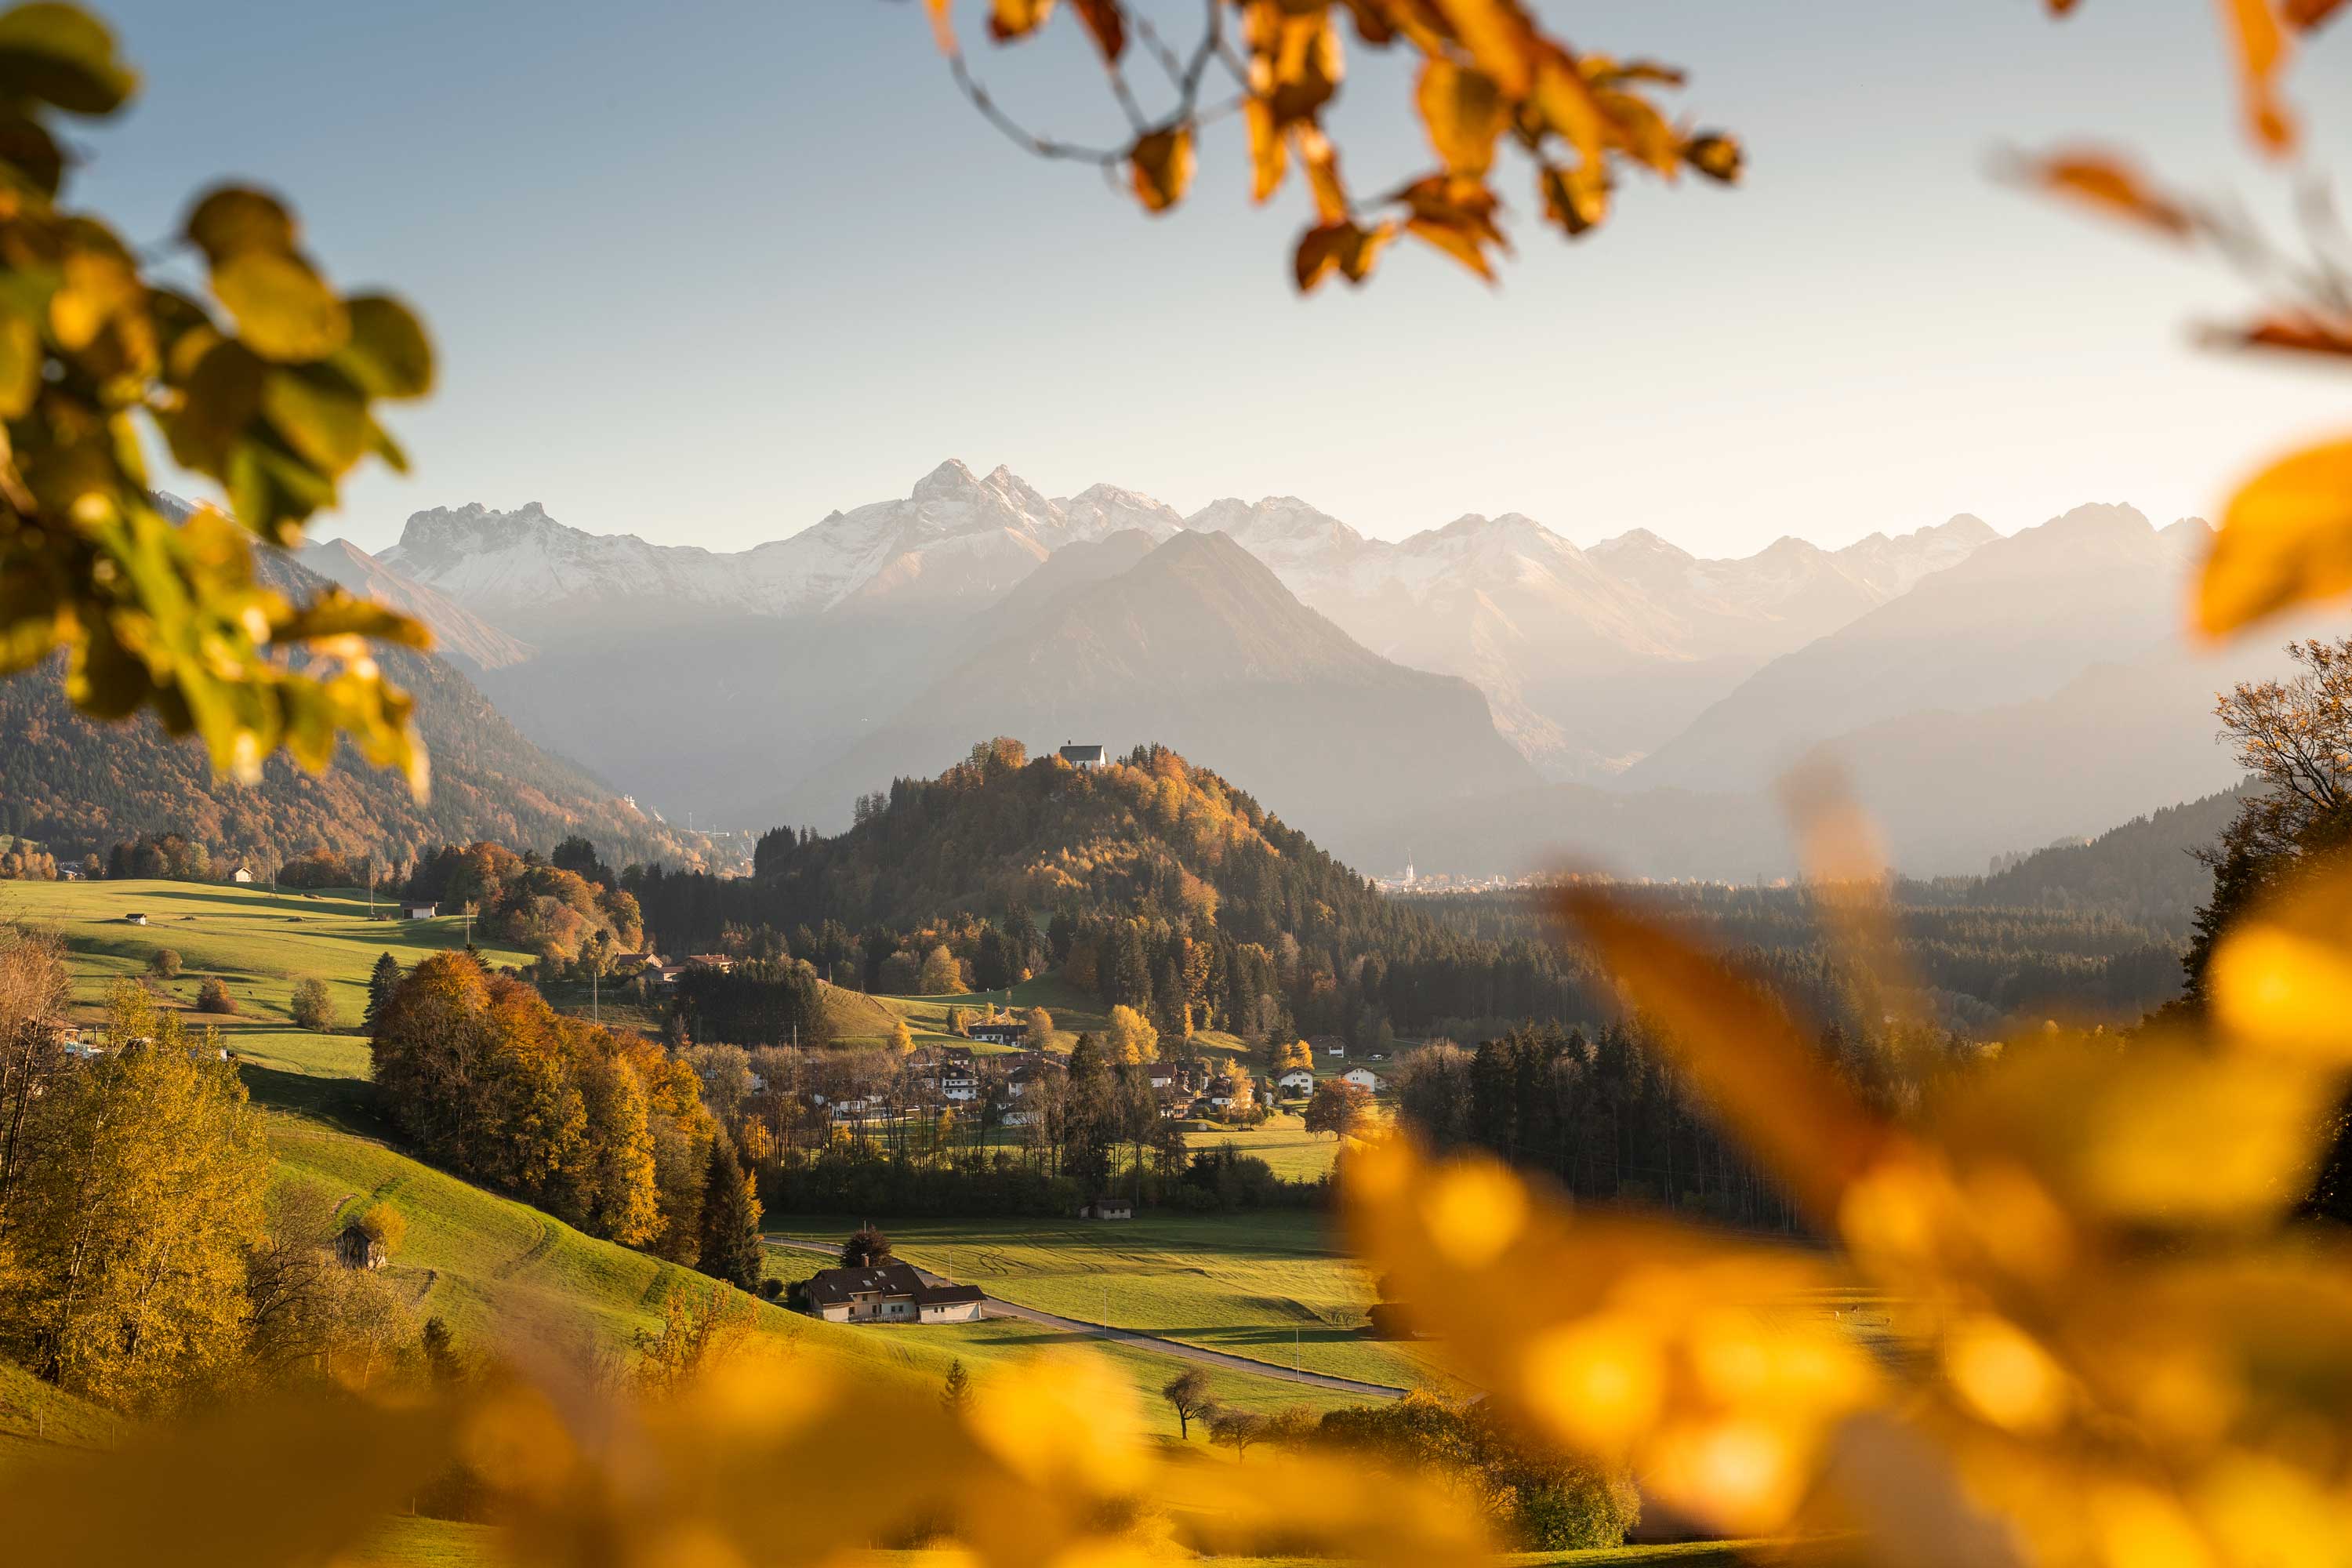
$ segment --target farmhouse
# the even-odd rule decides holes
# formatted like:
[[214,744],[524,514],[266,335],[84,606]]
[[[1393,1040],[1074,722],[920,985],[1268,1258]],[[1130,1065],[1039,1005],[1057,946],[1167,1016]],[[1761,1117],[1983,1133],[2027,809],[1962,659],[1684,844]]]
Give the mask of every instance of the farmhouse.
[[1344,1075],[1344,1081],[1370,1092],[1376,1093],[1385,1088],[1385,1080],[1370,1068],[1360,1067],[1350,1070]]
[[1024,1021],[998,1020],[987,1022],[976,1022],[967,1026],[966,1036],[975,1041],[1015,1047],[1023,1047],[1026,1042],[1028,1027]]
[[1337,1036],[1316,1036],[1309,1038],[1309,1044],[1317,1053],[1328,1058],[1344,1058],[1346,1055],[1346,1044],[1344,1038]]
[[687,966],[715,971],[723,974],[731,973],[733,959],[722,953],[691,954],[687,961]]
[[1080,744],[1066,743],[1058,749],[1061,759],[1074,767],[1084,770],[1099,768],[1105,764],[1105,747],[1099,743]]
[[438,906],[433,901],[408,900],[400,903],[401,919],[410,921],[436,918]]
[[863,1268],[822,1269],[811,1277],[805,1287],[809,1314],[832,1321],[959,1322],[978,1320],[985,1296],[979,1286],[929,1283],[908,1264],[895,1262]]
[[1286,1091],[1307,1093],[1313,1090],[1315,1080],[1312,1071],[1305,1068],[1294,1068],[1282,1074],[1276,1081],[1279,1088]]
[[1130,1199],[1108,1195],[1097,1195],[1081,1205],[1077,1216],[1084,1219],[1107,1220],[1131,1220],[1134,1216],[1134,1205]]

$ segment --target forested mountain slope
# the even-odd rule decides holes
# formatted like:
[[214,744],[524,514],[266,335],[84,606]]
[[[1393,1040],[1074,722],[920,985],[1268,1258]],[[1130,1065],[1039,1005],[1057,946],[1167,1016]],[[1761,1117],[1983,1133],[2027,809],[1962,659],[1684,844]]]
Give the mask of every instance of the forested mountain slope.
[[[215,779],[201,745],[171,740],[146,716],[123,724],[93,723],[69,708],[53,666],[0,683],[0,830],[48,841],[60,855],[96,851],[142,833],[177,831],[209,845],[215,859],[267,868],[317,847],[403,861],[443,842],[489,838],[519,846],[551,847],[570,834],[586,834],[617,860],[661,858],[678,865],[701,863],[702,846],[622,801],[583,770],[532,745],[447,660],[398,647],[381,647],[377,655],[389,677],[414,695],[433,771],[431,799],[418,804],[398,773],[372,768],[344,745],[329,773],[314,777],[276,754],[253,786]],[[281,592],[306,597],[325,581],[283,555],[264,554],[261,572]]]

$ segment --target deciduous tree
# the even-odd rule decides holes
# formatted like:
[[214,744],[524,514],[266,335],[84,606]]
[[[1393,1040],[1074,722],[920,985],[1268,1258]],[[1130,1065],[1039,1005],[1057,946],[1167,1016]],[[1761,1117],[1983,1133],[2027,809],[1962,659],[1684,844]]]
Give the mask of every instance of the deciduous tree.
[[1212,1409],[1209,1382],[1205,1373],[1198,1369],[1187,1369],[1162,1386],[1161,1396],[1180,1420],[1180,1438],[1189,1439],[1189,1422]]

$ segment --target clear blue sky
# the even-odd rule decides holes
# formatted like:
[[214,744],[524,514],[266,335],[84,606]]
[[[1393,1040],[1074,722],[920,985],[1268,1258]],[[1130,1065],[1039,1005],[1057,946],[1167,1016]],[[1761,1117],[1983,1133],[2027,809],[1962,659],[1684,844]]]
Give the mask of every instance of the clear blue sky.
[[[2159,521],[2211,508],[2233,474],[2286,441],[2346,421],[2346,384],[2304,369],[2200,353],[2185,329],[2241,298],[2220,274],[1989,181],[1990,151],[2106,132],[2198,186],[2265,195],[2278,182],[2242,154],[2210,5],[2198,0],[2092,0],[2063,25],[2029,0],[1542,0],[1543,14],[1579,47],[1667,58],[1691,68],[1690,111],[1743,134],[1752,163],[1742,189],[1632,187],[1612,228],[1573,247],[1536,227],[1523,183],[1512,186],[1521,258],[1492,291],[1431,252],[1400,248],[1369,289],[1294,298],[1286,268],[1304,195],[1249,205],[1231,125],[1206,150],[1193,199],[1171,218],[1146,219],[1083,168],[1034,162],[995,137],[957,96],[908,0],[356,5],[305,0],[139,0],[108,8],[149,89],[123,126],[92,137],[82,194],[144,238],[162,237],[201,183],[235,174],[288,193],[338,281],[391,284],[424,310],[443,352],[442,391],[396,417],[417,474],[364,479],[316,531],[382,548],[418,507],[538,500],[577,527],[731,549],[796,531],[834,510],[899,494],[943,457],[1010,468],[1055,495],[1105,479],[1193,509],[1220,495],[1298,494],[1370,532],[1393,537],[1472,511],[1525,510],[1581,542],[1643,525],[1703,553],[1746,553],[1789,531],[1832,544],[1971,510],[2007,531],[2090,500],[2133,501]],[[1117,123],[1065,15],[1046,39],[975,60],[1027,119],[1077,139]],[[1426,165],[1391,61],[1350,47],[1354,73],[1336,122],[1360,189]],[[2324,152],[2347,165],[2323,94],[2352,46],[2323,38],[2294,81]]]

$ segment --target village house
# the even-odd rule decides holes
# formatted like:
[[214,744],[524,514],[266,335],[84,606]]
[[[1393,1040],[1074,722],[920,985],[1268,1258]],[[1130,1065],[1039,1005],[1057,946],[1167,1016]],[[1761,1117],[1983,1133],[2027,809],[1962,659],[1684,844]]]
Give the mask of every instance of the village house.
[[731,973],[733,959],[722,953],[690,954],[685,966],[713,970],[722,974]]
[[1316,1053],[1327,1058],[1344,1058],[1347,1053],[1346,1042],[1342,1037],[1335,1036],[1317,1036],[1310,1037],[1308,1044]]
[[997,1020],[971,1023],[965,1030],[967,1037],[974,1041],[1014,1047],[1021,1047],[1026,1043],[1028,1026],[1024,1022]]
[[971,1321],[979,1319],[985,1294],[979,1286],[926,1282],[919,1272],[907,1263],[892,1262],[863,1268],[819,1269],[805,1284],[808,1314],[832,1321],[929,1323]]
[[1385,1080],[1368,1068],[1360,1067],[1351,1069],[1344,1075],[1344,1081],[1370,1092],[1377,1093],[1385,1088]]
[[1219,1077],[1209,1083],[1204,1097],[1210,1105],[1218,1110],[1227,1109],[1233,1104],[1236,1096],[1236,1086],[1234,1079],[1228,1077]]
[[1093,1197],[1080,1206],[1077,1216],[1082,1219],[1105,1220],[1131,1220],[1134,1216],[1134,1205],[1130,1199],[1104,1194]]
[[1061,759],[1075,768],[1088,770],[1103,767],[1106,761],[1104,745],[1097,743],[1083,744],[1066,743],[1058,749]]
[[1276,1080],[1277,1087],[1288,1093],[1311,1093],[1315,1083],[1314,1074],[1310,1069],[1304,1068],[1293,1068],[1281,1075]]

